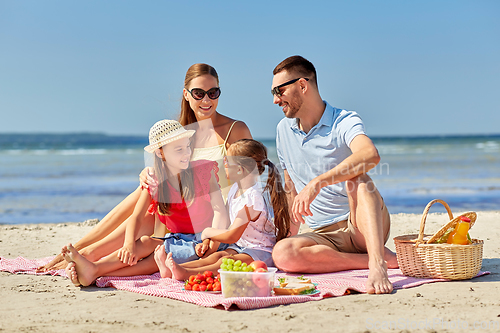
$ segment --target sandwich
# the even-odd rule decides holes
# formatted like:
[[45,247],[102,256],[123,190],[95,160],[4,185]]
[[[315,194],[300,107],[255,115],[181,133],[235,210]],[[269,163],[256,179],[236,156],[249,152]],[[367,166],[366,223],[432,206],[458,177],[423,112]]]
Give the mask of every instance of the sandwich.
[[278,278],[279,284],[280,282],[280,287],[284,287],[288,285],[286,284],[293,283],[305,283],[310,284],[311,282],[310,278],[305,278],[303,275],[299,277],[289,277],[289,276],[282,278]]
[[316,291],[315,285],[311,283],[302,283],[292,282],[282,286],[273,288],[274,291],[276,295],[291,295],[308,294],[312,293]]

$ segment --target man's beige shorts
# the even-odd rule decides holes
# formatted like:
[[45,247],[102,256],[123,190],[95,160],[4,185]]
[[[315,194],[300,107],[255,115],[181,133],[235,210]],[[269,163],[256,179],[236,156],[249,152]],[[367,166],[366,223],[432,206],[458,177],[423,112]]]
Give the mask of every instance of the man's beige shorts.
[[[349,216],[348,220],[344,220],[325,227],[316,229],[306,228],[299,234],[292,237],[307,237],[312,239],[318,244],[327,246],[339,252],[358,253],[367,253],[365,241],[363,236],[360,232],[358,228],[353,225]],[[390,215],[385,204],[382,207],[384,244],[388,240],[390,232]]]

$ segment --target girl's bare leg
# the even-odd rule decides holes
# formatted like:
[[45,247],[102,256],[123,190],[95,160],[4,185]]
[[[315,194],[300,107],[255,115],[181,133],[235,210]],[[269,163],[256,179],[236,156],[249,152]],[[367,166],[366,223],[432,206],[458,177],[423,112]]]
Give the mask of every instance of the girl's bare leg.
[[[154,254],[154,258],[159,270],[161,278],[172,278],[172,273],[170,269],[166,264],[167,258],[167,254],[165,251],[165,247],[163,244],[156,247]],[[183,268],[195,268],[207,265],[212,263],[220,258],[231,255],[237,253],[232,250],[226,250],[229,252],[221,251],[213,253],[207,257],[189,262],[181,264]]]
[[204,258],[184,263],[180,264],[182,267],[187,268],[197,268],[205,266],[213,263],[224,257],[231,257],[236,254],[238,253],[232,249],[228,249],[224,251],[219,251],[215,252]]
[[150,255],[146,257],[139,261],[136,265],[130,266],[126,266],[122,268],[115,271],[103,274],[102,276],[129,276],[146,275],[150,275],[155,273],[159,270],[154,258],[153,252]]
[[[208,265],[221,258],[233,255],[237,253],[236,251],[229,249],[225,251],[218,251],[211,254],[203,258],[181,264],[182,267],[187,268],[196,268]],[[165,251],[165,247],[163,244],[156,247],[154,254],[154,258],[159,270],[161,278],[171,278],[172,274],[169,268],[166,264],[167,257],[167,253]]]
[[160,245],[163,244],[163,240],[154,239],[148,236],[143,236],[136,243],[136,247],[140,246],[145,248],[147,253],[136,265],[130,266],[127,265],[119,269],[112,272],[102,274],[101,276],[125,276],[148,275],[153,274],[159,271],[156,261],[155,263],[153,251]]
[[[101,240],[110,234],[126,221],[127,218],[131,215],[140,195],[140,186],[136,190],[129,195],[109,212],[94,228],[74,245],[74,248],[79,251]],[[67,265],[62,254],[58,254],[54,259],[47,264],[38,268],[37,271],[43,271],[63,269]]]
[[[123,246],[125,238],[125,232],[128,218],[126,221],[104,238],[94,243],[79,251],[84,256],[89,260],[94,262],[106,256],[119,249]],[[145,235],[149,236],[153,234],[155,219],[154,215],[147,213],[142,220],[136,241]]]
[[[213,261],[209,264],[195,268],[186,268],[185,266],[175,263],[172,257],[172,253],[167,254],[166,266],[170,269],[172,273],[172,278],[181,281],[188,279],[190,275],[193,275],[207,270],[212,272],[216,275],[219,268],[222,262],[222,258],[215,257],[213,258],[217,261]],[[236,260],[240,260],[248,264],[253,261],[252,257],[246,254],[237,254],[231,257]],[[210,257],[205,258],[209,259]],[[196,261],[198,262],[202,260]]]
[[167,255],[165,251],[165,247],[163,244],[157,246],[154,252],[154,259],[159,270],[161,278],[171,278],[171,273],[170,269],[166,266]]

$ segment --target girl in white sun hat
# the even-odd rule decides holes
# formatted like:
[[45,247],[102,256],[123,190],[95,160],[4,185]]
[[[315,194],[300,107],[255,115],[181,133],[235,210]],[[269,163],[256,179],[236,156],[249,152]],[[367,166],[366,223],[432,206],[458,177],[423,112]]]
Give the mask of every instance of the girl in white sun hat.
[[[230,224],[215,173],[216,162],[204,160],[190,162],[191,149],[189,140],[195,131],[184,129],[176,120],[161,120],[151,127],[149,138],[150,144],[143,149],[154,154],[154,167],[158,185],[156,188],[143,188],[132,215],[127,220],[124,240],[121,248],[107,256],[94,262],[81,255],[71,244],[63,247],[62,253],[68,264],[65,272],[74,284],[88,286],[100,276],[126,276],[152,274],[158,270],[152,254],[157,246],[164,244],[166,249],[173,253],[177,260],[183,262],[196,259],[200,256],[207,255],[217,250],[220,243],[209,242],[201,243],[201,233],[206,227],[225,228]],[[163,224],[171,232],[165,237],[157,238],[146,236],[139,237],[139,231],[144,218],[149,214],[153,215],[156,221]]]

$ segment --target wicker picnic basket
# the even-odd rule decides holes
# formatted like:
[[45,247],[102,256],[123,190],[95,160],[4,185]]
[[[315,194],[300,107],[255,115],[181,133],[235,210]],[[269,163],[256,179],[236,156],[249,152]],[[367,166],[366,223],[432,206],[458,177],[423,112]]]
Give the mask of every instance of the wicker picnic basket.
[[[399,236],[394,238],[397,258],[401,270],[404,275],[420,278],[443,278],[453,280],[458,280],[469,279],[477,275],[482,265],[483,241],[476,239],[472,239],[472,244],[467,245],[445,244],[433,243],[442,236],[450,227],[454,227],[460,220],[460,216],[467,216],[471,221],[471,229],[474,224],[477,216],[475,212],[468,212],[454,218],[452,213],[447,203],[441,200],[437,199],[430,202],[424,210],[421,220],[419,234],[415,234]],[[441,203],[446,209],[451,220],[433,235],[424,235],[425,222],[430,208],[435,203]]]

